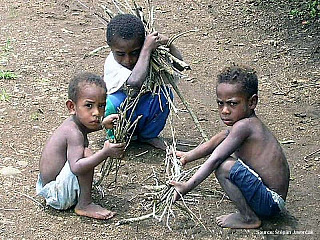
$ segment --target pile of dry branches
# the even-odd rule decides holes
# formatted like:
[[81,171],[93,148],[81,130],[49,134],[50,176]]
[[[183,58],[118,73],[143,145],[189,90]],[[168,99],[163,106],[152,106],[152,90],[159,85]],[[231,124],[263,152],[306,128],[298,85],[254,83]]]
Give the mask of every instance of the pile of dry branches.
[[154,218],[160,221],[165,220],[167,227],[171,230],[170,224],[172,219],[176,217],[177,211],[191,219],[197,224],[201,225],[206,229],[200,218],[193,212],[189,206],[190,204],[194,205],[196,201],[188,195],[184,196],[180,196],[180,201],[174,201],[174,196],[176,191],[174,187],[169,184],[170,181],[183,181],[190,178],[200,166],[200,165],[187,170],[183,169],[180,161],[176,155],[176,148],[175,131],[172,123],[173,119],[171,112],[169,119],[173,141],[172,145],[168,146],[166,150],[165,167],[165,174],[164,179],[159,179],[159,175],[153,170],[152,176],[155,182],[155,185],[142,186],[150,192],[143,195],[150,201],[144,207],[149,213],[141,216],[118,221],[116,225],[126,224],[144,220],[150,218]]
[[[173,140],[173,144],[167,147],[167,152],[165,161],[166,169],[165,184],[172,180],[177,181],[182,181],[190,177],[199,166],[185,171],[182,168],[179,160],[176,156],[176,146],[174,136],[175,136],[172,121],[172,112],[178,113],[172,101],[169,92],[166,87],[160,86],[169,86],[173,88],[190,114],[204,139],[208,139],[201,127],[197,118],[184,98],[176,84],[176,77],[183,77],[183,72],[177,69],[189,70],[191,66],[171,54],[169,47],[176,39],[183,35],[193,31],[188,31],[176,35],[169,38],[168,42],[165,46],[161,46],[152,52],[148,76],[136,97],[129,92],[127,99],[123,102],[118,110],[120,118],[114,132],[115,137],[114,141],[118,143],[123,142],[129,143],[139,118],[132,122],[132,114],[141,95],[147,91],[150,91],[160,97],[161,92],[165,96],[169,103],[171,115],[170,122]],[[156,185],[149,187],[152,200],[146,207],[152,212],[140,217],[122,220],[117,223],[118,225],[143,220],[152,217],[161,221],[166,218],[166,225],[170,230],[170,220],[175,217],[175,211],[177,210],[187,215],[196,222],[201,224],[204,227],[199,218],[188,208],[189,199],[181,196],[181,202],[173,202],[175,188],[168,184],[159,185],[160,180],[158,180],[154,171]],[[147,33],[154,32],[154,13],[150,1],[148,1],[148,14],[146,18],[142,11],[142,8],[137,6],[133,1],[133,7],[129,4],[127,0],[112,0],[113,6],[100,5],[107,16],[98,16],[106,21],[107,17],[112,18],[118,14],[122,14],[127,13],[135,15],[143,22]],[[109,175],[110,172],[115,170],[115,183],[121,160],[108,158],[104,163],[101,169],[101,177],[95,184],[98,188],[104,177]],[[114,12],[111,7],[116,8]]]

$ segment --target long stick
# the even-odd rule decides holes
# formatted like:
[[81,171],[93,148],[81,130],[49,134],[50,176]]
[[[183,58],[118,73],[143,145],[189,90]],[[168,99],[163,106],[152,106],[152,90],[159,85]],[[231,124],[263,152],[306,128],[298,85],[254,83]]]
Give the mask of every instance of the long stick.
[[31,200],[36,203],[43,208],[46,207],[44,205],[35,199],[31,197],[26,194],[15,191],[14,192],[14,193],[19,194]]
[[154,213],[149,213],[151,214],[148,214],[138,217],[133,218],[125,219],[119,221],[114,225],[118,226],[120,225],[132,223],[148,219],[154,216]]

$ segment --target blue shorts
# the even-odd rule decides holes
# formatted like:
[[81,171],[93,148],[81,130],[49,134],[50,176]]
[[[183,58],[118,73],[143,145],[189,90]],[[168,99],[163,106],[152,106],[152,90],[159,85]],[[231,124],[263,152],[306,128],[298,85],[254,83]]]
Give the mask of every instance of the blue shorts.
[[[138,116],[142,115],[142,118],[138,122],[134,135],[138,137],[139,140],[150,139],[157,137],[163,129],[170,111],[169,107],[169,103],[165,96],[164,91],[168,91],[168,92],[172,101],[173,97],[173,94],[170,88],[161,86],[160,96],[151,92],[147,92],[141,96],[132,117],[131,121],[133,122]],[[119,90],[118,91],[107,96],[107,104],[105,112],[105,116],[118,112],[118,108],[127,96],[123,91]],[[107,138],[113,138],[113,130],[107,130]],[[129,110],[126,116],[130,115],[131,111]]]
[[229,175],[229,179],[240,189],[246,200],[248,204],[251,208],[259,217],[263,218],[267,218],[278,215],[284,208],[285,203],[281,196],[275,192],[269,189],[262,181],[258,174],[251,169],[245,164],[241,160],[237,160],[231,169]]

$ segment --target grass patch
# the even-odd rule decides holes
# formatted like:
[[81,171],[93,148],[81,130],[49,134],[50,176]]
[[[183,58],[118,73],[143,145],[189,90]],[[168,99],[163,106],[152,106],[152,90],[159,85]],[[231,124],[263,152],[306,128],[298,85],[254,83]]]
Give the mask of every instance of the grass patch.
[[304,20],[315,20],[320,18],[320,0],[311,0],[305,1],[291,0],[290,2],[295,6],[294,8],[290,10],[289,15],[293,17],[296,17],[301,18]]
[[2,70],[0,70],[0,79],[16,79],[17,77],[17,76],[14,72]]
[[[8,59],[9,55],[12,50],[12,48],[11,43],[12,43],[11,39],[7,39],[6,41],[0,49],[1,50],[0,55],[0,64],[5,65],[7,65],[8,61]],[[5,70],[0,70],[0,79],[15,79],[18,77],[14,72]]]
[[10,96],[9,95],[6,91],[5,89],[2,89],[0,93],[0,101],[9,101],[10,100]]
[[39,120],[39,112],[34,112],[36,113],[32,113],[31,118],[33,121]]
[[11,39],[7,39],[6,42],[2,48],[2,51],[6,53],[7,53],[12,50],[11,41]]
[[39,78],[39,83],[45,85],[50,83],[52,81],[50,79],[46,78],[41,78],[40,80]]

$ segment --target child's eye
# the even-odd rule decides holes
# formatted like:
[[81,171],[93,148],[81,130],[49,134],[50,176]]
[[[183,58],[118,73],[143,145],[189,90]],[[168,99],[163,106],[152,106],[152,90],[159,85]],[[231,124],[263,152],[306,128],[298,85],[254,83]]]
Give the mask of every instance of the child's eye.
[[133,51],[129,54],[132,56],[138,56],[140,54],[140,50],[136,50],[134,51]]
[[122,57],[126,54],[125,53],[121,52],[116,52],[116,54],[115,52],[116,56]]
[[88,103],[89,104],[84,105],[88,108],[91,109],[93,105]]
[[237,102],[230,102],[230,106],[236,106],[237,104]]
[[99,108],[105,108],[106,104],[99,104]]

